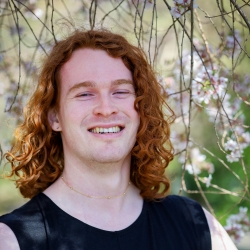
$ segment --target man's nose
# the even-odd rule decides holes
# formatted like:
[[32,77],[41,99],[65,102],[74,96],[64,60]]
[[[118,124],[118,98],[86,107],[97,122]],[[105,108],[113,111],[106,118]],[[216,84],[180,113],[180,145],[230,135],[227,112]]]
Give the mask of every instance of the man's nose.
[[96,115],[103,115],[101,116],[107,117],[118,112],[118,108],[116,106],[112,101],[110,96],[102,96],[98,101],[97,105],[94,108],[93,113]]

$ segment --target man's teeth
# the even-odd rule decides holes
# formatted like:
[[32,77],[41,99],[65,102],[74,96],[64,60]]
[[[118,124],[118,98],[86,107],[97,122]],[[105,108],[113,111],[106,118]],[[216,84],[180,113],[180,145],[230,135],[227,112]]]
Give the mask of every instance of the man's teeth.
[[113,126],[115,127],[105,128],[97,127],[90,130],[90,132],[95,133],[116,133],[121,131],[121,128],[118,126]]

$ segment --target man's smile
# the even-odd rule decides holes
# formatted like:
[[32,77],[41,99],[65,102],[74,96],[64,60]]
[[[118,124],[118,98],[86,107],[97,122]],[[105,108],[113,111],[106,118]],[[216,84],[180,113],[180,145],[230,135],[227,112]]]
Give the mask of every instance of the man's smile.
[[89,130],[90,132],[95,133],[101,134],[110,133],[117,133],[124,129],[123,127],[119,126],[114,126],[112,127],[107,128],[101,127],[96,127]]

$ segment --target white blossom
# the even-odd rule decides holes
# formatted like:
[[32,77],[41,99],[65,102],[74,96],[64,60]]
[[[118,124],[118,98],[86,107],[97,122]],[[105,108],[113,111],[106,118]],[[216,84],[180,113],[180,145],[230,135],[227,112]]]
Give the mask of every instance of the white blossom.
[[[191,0],[173,0],[174,4],[174,7],[172,7],[170,13],[171,11],[171,15],[175,18],[177,18],[181,17],[182,14],[189,9],[191,4]],[[194,0],[193,8],[197,8],[197,6]]]
[[43,16],[43,10],[39,8],[37,8],[34,12],[37,17],[40,18]]
[[224,148],[227,151],[231,151],[230,153],[226,155],[227,160],[232,163],[233,162],[235,162],[239,161],[239,160],[242,156],[243,151],[241,147],[240,149],[240,144],[238,144],[238,142],[230,138],[229,138],[227,142],[225,143]]
[[171,77],[165,77],[161,75],[157,75],[157,80],[162,87],[164,91],[164,94],[163,92],[161,93],[162,95],[167,94],[167,95],[171,94],[175,92],[174,87],[176,83],[175,84],[175,79]]
[[237,150],[230,152],[230,154],[227,154],[226,157],[229,163],[230,162],[238,162],[241,157],[242,157],[242,153],[238,150]]
[[239,138],[241,148],[244,149],[250,145],[250,134],[249,132],[245,132],[244,134],[243,132]]
[[199,175],[202,171],[206,171],[211,174],[214,172],[214,167],[212,163],[204,161],[206,160],[206,156],[200,153],[200,150],[197,148],[193,148],[190,153],[191,163],[186,165],[186,172],[187,170],[189,174],[195,174]]
[[250,221],[248,216],[247,213],[248,210],[247,207],[240,207],[239,209],[239,213],[230,215],[227,220],[226,223],[225,229],[230,236],[235,242],[239,242],[245,235],[246,234],[250,232]]
[[[250,133],[248,132],[244,132],[243,128],[236,127],[236,128],[235,132],[239,135],[237,135],[237,141],[236,139],[228,138],[228,141],[224,144],[224,148],[226,151],[230,151],[227,155],[226,157],[229,162],[237,162],[243,155],[243,150],[249,146],[250,144]],[[233,137],[235,137],[234,135],[233,133]]]
[[39,8],[35,8],[37,9],[33,10],[33,14],[31,11],[26,11],[26,16],[35,20],[38,18],[41,18],[43,15],[43,10]]
[[230,151],[234,151],[238,149],[238,145],[237,142],[231,139],[230,139],[225,143],[224,148],[224,149]]
[[198,103],[200,103],[204,102],[205,104],[209,104],[210,100],[213,99],[215,100],[222,97],[225,93],[225,91],[227,87],[227,83],[228,79],[224,77],[219,76],[219,72],[218,71],[214,72],[210,69],[206,69],[203,67],[201,71],[197,74],[195,78],[192,82],[193,96],[194,100]]
[[171,15],[175,18],[179,18],[181,15],[181,13],[182,15],[184,11],[182,12],[179,8],[175,6],[176,7],[172,7],[170,13],[171,11]]
[[203,180],[206,185],[207,188],[210,186],[212,178],[212,176],[210,173],[208,177],[204,177]]
[[175,151],[176,152],[180,152],[184,150],[187,146],[187,142],[186,137],[181,134],[177,133],[176,131],[172,131],[171,134],[171,140],[173,144]]

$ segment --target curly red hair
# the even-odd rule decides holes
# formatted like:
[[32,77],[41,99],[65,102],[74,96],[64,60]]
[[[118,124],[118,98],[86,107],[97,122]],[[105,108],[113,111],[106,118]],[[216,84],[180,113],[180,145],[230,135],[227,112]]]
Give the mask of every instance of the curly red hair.
[[[60,134],[52,130],[47,117],[48,111],[52,108],[57,108],[60,89],[59,72],[62,65],[70,59],[73,51],[80,48],[90,48],[103,50],[113,57],[122,59],[126,67],[132,72],[136,94],[135,106],[139,113],[140,117],[140,125],[138,130],[136,143],[132,150],[131,173],[131,180],[141,191],[141,196],[146,199],[152,199],[163,198],[168,194],[170,187],[170,183],[165,174],[165,170],[169,163],[173,158],[173,149],[169,139],[170,131],[170,123],[174,120],[174,115],[161,95],[161,87],[157,80],[153,70],[147,61],[146,56],[142,50],[130,44],[124,37],[105,30],[95,30],[83,31],[77,30],[72,35],[56,44],[49,55],[44,62],[36,90],[24,110],[24,121],[16,130],[14,134],[15,138],[13,146],[10,151],[5,154],[7,160],[11,163],[12,169],[10,176],[17,176],[16,184],[23,196],[31,198],[38,193],[44,190],[58,178],[63,170],[63,147]],[[171,112],[166,120],[164,113],[167,109]]]

